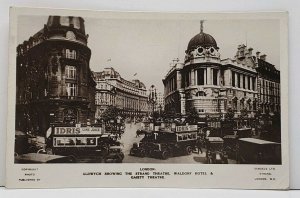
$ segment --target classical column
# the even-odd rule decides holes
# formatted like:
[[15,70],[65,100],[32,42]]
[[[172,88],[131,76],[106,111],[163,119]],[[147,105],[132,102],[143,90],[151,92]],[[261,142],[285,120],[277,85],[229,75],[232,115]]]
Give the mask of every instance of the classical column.
[[198,85],[198,70],[195,70],[195,85]]
[[243,88],[243,76],[245,75],[241,74],[240,75],[240,88]]
[[220,69],[218,69],[217,74],[217,84],[219,87],[220,83],[220,73],[221,75]]
[[209,66],[207,69],[207,84],[209,85],[213,84],[211,82],[212,78],[211,73],[211,69]]
[[182,78],[180,71],[177,71],[177,89],[180,89],[181,88],[181,84]]
[[238,76],[236,72],[235,73],[235,78],[234,87],[238,87]]
[[208,84],[207,83],[207,69],[204,69],[204,85]]
[[245,89],[248,89],[248,76],[245,75]]
[[193,68],[191,71],[191,86],[195,85],[195,72]]

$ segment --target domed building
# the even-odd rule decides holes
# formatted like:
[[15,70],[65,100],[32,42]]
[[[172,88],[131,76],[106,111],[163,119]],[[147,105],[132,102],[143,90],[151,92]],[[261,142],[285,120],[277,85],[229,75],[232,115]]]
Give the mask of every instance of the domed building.
[[252,54],[252,49],[245,46],[239,46],[236,59],[221,59],[219,47],[214,37],[209,34],[203,32],[203,25],[201,22],[201,31],[197,34],[189,41],[185,54],[185,59],[183,63],[177,63],[172,67],[163,80],[165,92],[165,110],[173,114],[185,116],[190,109],[196,109],[200,117],[205,117],[208,115],[211,117],[218,117],[223,116],[229,108],[234,109],[236,118],[240,113],[242,109],[247,110],[250,116],[257,110],[257,88],[256,83],[257,77],[256,66],[257,62]]
[[89,65],[91,55],[91,51],[87,45],[88,36],[85,32],[84,19],[80,17],[66,16],[49,16],[48,21],[41,30],[17,47],[17,70],[16,117],[16,129],[20,130],[33,131],[42,134],[49,128],[50,123],[60,123],[65,125],[79,123],[86,123],[94,120],[95,104],[94,106],[95,90],[96,84]]

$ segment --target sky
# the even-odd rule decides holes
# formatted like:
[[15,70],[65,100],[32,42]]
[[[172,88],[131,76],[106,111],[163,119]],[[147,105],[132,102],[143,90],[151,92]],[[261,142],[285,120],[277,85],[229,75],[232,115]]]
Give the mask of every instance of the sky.
[[[136,78],[144,82],[148,89],[153,83],[159,91],[163,92],[163,85],[162,80],[170,68],[173,59],[179,58],[180,62],[184,62],[185,51],[191,38],[200,32],[200,20],[144,19],[107,19],[85,18],[85,24],[86,34],[89,34],[88,45],[92,53],[90,61],[90,66],[93,71],[101,71],[106,67],[113,67],[125,79],[130,80]],[[213,36],[217,43],[221,55],[221,59],[233,58],[236,53],[238,44],[246,44],[254,49],[253,54],[257,51],[267,55],[267,61],[275,65],[276,69],[280,69],[280,45],[279,20],[206,20],[204,23],[204,32]],[[47,22],[48,16],[21,16],[18,22],[18,43],[22,43],[41,29]]]

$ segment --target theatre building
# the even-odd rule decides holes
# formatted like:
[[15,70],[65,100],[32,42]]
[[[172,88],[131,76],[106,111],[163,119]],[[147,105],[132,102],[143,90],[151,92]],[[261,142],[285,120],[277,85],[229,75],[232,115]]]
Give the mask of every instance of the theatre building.
[[148,105],[147,91],[145,85],[140,80],[136,79],[130,81],[123,78],[121,76],[114,68],[110,67],[100,72],[94,72],[95,79],[97,84],[96,89],[96,94],[95,98],[96,108],[95,119],[101,119],[101,116],[106,109],[110,106],[114,106],[118,108],[120,112],[123,117],[134,117],[145,116],[148,112]]
[[247,110],[249,117],[254,116],[254,113],[257,109],[258,98],[257,85],[257,80],[256,61],[252,54],[252,48],[247,49],[247,47],[243,45],[238,46],[236,56],[232,59],[229,58],[225,59],[220,59],[220,50],[214,37],[204,32],[201,24],[201,31],[190,40],[185,51],[185,59],[183,63],[177,63],[172,67],[163,80],[164,86],[165,110],[169,112],[184,116],[194,107],[201,118],[208,115],[212,117],[218,117],[225,114],[229,108],[233,109],[235,113],[235,118],[241,114],[241,110]]
[[17,47],[17,78],[16,105],[16,130],[31,131],[42,134],[46,131],[51,123],[71,124],[93,122],[94,118],[95,108],[94,102],[95,96],[95,88],[96,84],[89,66],[91,51],[87,45],[88,36],[85,32],[84,19],[80,17],[64,16],[49,16],[48,21],[41,30]]

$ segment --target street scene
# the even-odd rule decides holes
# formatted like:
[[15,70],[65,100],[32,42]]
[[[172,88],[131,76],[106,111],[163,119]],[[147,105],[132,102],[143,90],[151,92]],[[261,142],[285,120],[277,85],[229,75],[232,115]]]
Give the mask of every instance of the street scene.
[[[18,35],[16,66],[15,158],[15,163],[155,163],[180,164],[281,164],[281,135],[280,62],[278,58],[279,34],[275,30],[278,24],[271,21],[206,21],[202,20],[190,21],[99,20],[74,16],[24,16],[21,20]],[[235,33],[243,36],[224,37]],[[257,50],[263,50],[271,56],[262,53]],[[267,39],[263,35],[270,35]],[[250,44],[259,49],[254,49]]]

